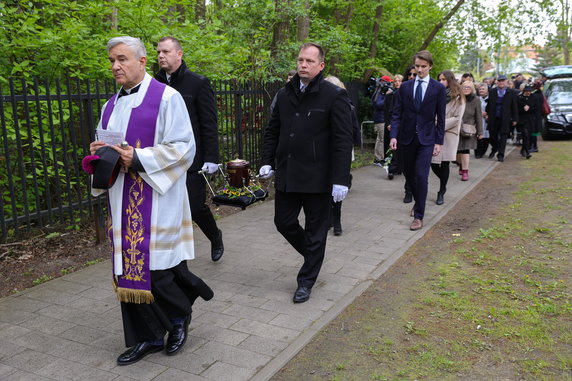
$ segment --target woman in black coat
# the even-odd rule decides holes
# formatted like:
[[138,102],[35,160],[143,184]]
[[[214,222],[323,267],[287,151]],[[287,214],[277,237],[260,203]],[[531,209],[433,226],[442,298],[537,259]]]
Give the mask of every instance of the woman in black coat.
[[531,94],[534,89],[533,85],[526,85],[523,90],[518,96],[517,101],[519,117],[519,122],[517,126],[518,132],[520,132],[523,140],[522,142],[521,155],[527,159],[531,157],[529,150],[530,144],[530,138],[532,131],[534,131],[536,127],[536,117],[539,107],[538,102],[536,97]]

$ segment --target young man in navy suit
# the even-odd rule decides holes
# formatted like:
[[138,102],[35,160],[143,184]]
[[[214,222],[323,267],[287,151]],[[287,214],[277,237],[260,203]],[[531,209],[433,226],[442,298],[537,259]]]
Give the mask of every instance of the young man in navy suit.
[[418,230],[422,228],[428,187],[428,178],[431,161],[431,157],[439,154],[443,143],[445,120],[445,109],[447,101],[446,90],[444,86],[428,76],[433,64],[432,54],[427,51],[420,51],[414,57],[414,62],[417,72],[417,78],[413,81],[407,81],[403,83],[396,98],[392,117],[390,137],[390,148],[396,150],[398,140],[403,153],[403,165],[406,178],[411,187],[415,202],[410,214],[414,219],[410,226],[410,230]]

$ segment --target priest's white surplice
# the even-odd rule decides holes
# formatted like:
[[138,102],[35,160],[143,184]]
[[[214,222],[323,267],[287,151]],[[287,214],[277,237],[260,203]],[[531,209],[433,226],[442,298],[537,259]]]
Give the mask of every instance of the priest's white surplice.
[[[191,212],[186,185],[186,173],[193,161],[196,149],[191,123],[183,98],[176,90],[167,86],[162,96],[157,120],[153,147],[136,148],[136,153],[145,171],[139,173],[143,180],[153,188],[150,245],[150,270],[162,270],[174,267],[182,261],[194,258],[194,248]],[[107,126],[108,130],[121,132],[125,136],[132,109],[140,105],[145,97],[152,77],[147,73],[138,92],[115,100],[115,105]],[[122,275],[121,234],[121,223],[114,220],[121,218],[123,191],[124,173],[120,173],[113,187],[108,190],[109,194],[113,232],[114,262],[115,275]],[[105,192],[93,188],[91,193],[96,196]],[[102,115],[108,103],[102,108]],[[101,119],[97,128],[102,127]]]

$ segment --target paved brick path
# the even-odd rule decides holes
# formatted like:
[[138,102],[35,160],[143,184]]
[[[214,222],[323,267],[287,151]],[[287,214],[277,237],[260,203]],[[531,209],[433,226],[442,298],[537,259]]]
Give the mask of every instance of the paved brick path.
[[444,205],[438,207],[434,202],[438,186],[435,175],[431,174],[424,229],[415,233],[409,230],[411,204],[403,204],[403,175],[388,181],[383,168],[368,166],[354,171],[354,184],[342,208],[343,236],[329,235],[324,266],[308,302],[294,305],[291,300],[296,284],[296,274],[302,259],[277,232],[273,223],[274,202],[264,202],[218,221],[224,234],[226,252],[219,263],[210,261],[210,247],[201,231],[196,231],[196,250],[198,258],[188,264],[190,269],[204,279],[214,289],[215,298],[207,303],[199,299],[195,305],[189,340],[181,352],[172,358],[160,353],[148,356],[136,365],[116,367],[116,357],[125,350],[119,305],[111,289],[110,260],[0,300],[0,380],[169,380],[214,380],[219,381],[266,380],[276,372],[310,340],[316,332],[335,317],[385,271],[418,239],[495,166],[496,160],[482,159],[471,161],[470,182],[461,182],[453,165]]

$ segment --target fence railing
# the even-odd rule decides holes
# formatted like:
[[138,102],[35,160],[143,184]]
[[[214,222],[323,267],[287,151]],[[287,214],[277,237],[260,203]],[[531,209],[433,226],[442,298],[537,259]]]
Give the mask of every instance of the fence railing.
[[[88,152],[89,143],[93,140],[102,105],[117,91],[117,87],[112,81],[67,79],[50,82],[34,79],[31,83],[24,80],[10,79],[7,85],[0,85],[0,188],[2,196],[0,200],[0,243],[19,239],[33,229],[57,223],[73,224],[94,216],[94,210],[100,210],[105,201],[101,198],[93,198],[90,193],[88,176],[81,171],[81,160]],[[219,124],[219,148],[222,162],[238,157],[248,160],[254,169],[259,166],[263,130],[269,119],[269,106],[274,95],[281,84],[268,84],[252,81],[214,81],[212,85],[216,96]]]

